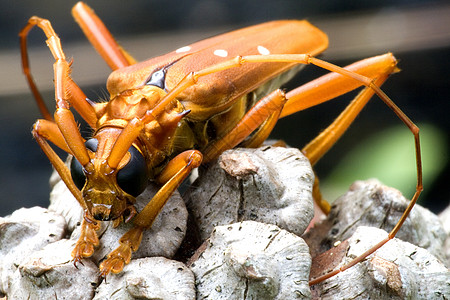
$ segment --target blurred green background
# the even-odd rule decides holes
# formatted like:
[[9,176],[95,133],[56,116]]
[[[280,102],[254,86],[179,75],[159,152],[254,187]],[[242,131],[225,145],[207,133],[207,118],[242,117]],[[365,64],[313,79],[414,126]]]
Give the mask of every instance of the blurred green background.
[[[91,5],[124,47],[139,60],[162,54],[200,39],[248,25],[276,19],[307,19],[325,31],[330,37],[330,48],[320,57],[342,66],[363,58],[392,51],[399,60],[401,72],[392,76],[382,88],[421,129],[425,191],[419,201],[437,213],[449,204],[449,136],[450,62],[450,4],[446,1],[348,1],[265,0],[255,1],[242,0],[236,1],[116,1],[96,0],[86,2]],[[104,98],[106,81],[109,71],[106,65],[89,45],[69,13],[76,1],[19,0],[0,2],[0,78],[0,190],[1,196],[0,217],[22,206],[48,205],[48,181],[51,171],[50,164],[30,135],[31,124],[40,116],[22,75],[17,34],[32,14],[48,18],[61,38],[67,56],[74,59],[73,78],[83,89],[90,99]],[[326,199],[332,199],[343,193],[354,180],[377,177],[386,184],[399,189],[409,198],[415,190],[415,170],[413,137],[409,131],[379,99],[373,98],[347,133],[316,166]],[[289,145],[301,148],[333,120],[356,94],[351,94],[280,120],[271,138],[284,139]],[[32,69],[37,82],[50,107],[54,107],[52,84],[52,58],[46,46],[43,34],[38,30],[33,30],[29,40]],[[285,88],[290,89],[321,75],[324,71],[308,66]]]

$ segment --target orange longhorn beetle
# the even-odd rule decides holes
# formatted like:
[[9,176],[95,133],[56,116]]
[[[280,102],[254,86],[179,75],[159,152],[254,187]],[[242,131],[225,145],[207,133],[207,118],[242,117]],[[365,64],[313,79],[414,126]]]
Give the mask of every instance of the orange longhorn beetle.
[[[345,266],[311,281],[311,286],[356,264],[394,237],[413,207],[422,190],[422,174],[418,127],[407,117],[379,87],[391,73],[397,72],[396,59],[390,53],[366,59],[342,68],[314,57],[327,48],[328,40],[324,33],[306,21],[275,21],[249,27],[203,40],[164,55],[138,63],[118,45],[103,23],[86,4],[79,2],[71,12],[92,44],[114,72],[108,77],[107,88],[110,94],[110,102],[94,103],[89,100],[70,76],[71,63],[67,61],[58,37],[48,20],[33,16],[20,34],[23,70],[44,119],[40,119],[34,124],[32,132],[38,143],[85,212],[81,234],[72,253],[75,263],[92,255],[99,242],[96,232],[100,221],[112,220],[117,227],[121,222],[132,222],[133,226],[119,241],[120,245],[99,265],[102,275],[121,272],[139,246],[143,231],[148,229],[172,193],[193,169],[216,158],[224,151],[239,145],[245,147],[257,147],[267,138],[278,119],[329,100],[362,86],[366,86],[332,124],[307,145],[303,150],[313,166],[346,130],[373,94],[377,94],[405,124],[414,135],[417,170],[417,187],[410,203],[400,220],[388,237]],[[26,39],[30,30],[37,25],[47,35],[47,43],[54,57],[54,75],[56,110],[52,118],[32,78],[29,65]],[[330,71],[330,73],[284,94],[280,89],[268,90],[274,85],[279,86],[291,78],[298,69],[294,66],[312,64]],[[156,181],[162,187],[141,212],[137,212],[134,206],[135,199],[147,185],[148,179]],[[71,105],[94,130],[92,137],[86,140],[82,137],[70,109]],[[47,142],[49,141],[73,156],[70,171]],[[316,179],[314,190],[314,198],[323,211],[329,212],[329,204],[321,198]]]

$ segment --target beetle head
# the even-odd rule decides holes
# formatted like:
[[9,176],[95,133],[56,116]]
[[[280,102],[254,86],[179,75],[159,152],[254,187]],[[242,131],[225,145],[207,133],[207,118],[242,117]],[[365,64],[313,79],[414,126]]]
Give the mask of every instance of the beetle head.
[[98,140],[93,138],[86,141],[86,147],[91,153],[93,157],[91,161],[94,167],[88,171],[74,158],[72,158],[71,167],[71,172],[72,178],[75,184],[81,191],[86,205],[90,215],[95,219],[101,221],[116,220],[121,217],[127,222],[136,214],[136,210],[133,205],[137,196],[142,193],[147,184],[147,168],[145,160],[140,152],[133,145],[129,150],[116,170],[112,170],[107,166],[107,162],[96,154],[98,146]]

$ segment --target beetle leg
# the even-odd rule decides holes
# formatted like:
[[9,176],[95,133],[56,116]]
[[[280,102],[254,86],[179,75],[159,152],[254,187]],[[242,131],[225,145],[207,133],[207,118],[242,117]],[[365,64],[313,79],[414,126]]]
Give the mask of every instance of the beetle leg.
[[[87,214],[87,207],[81,193],[75,185],[69,170],[65,164],[49,145],[47,140],[51,141],[55,145],[69,153],[72,153],[59,127],[55,122],[46,120],[39,120],[34,124],[32,132],[34,137],[43,151],[47,156],[50,161],[69,190],[73,195],[85,212],[86,216],[83,220],[82,225],[81,234],[72,253],[72,257],[74,258],[74,263],[80,262],[82,258],[91,256],[94,251],[94,247],[98,245],[98,238],[96,232],[98,230],[99,224],[94,221],[86,222],[89,217]],[[73,117],[69,110],[61,110],[64,112],[69,114]],[[57,120],[59,114],[56,114]]]
[[[313,164],[335,143],[338,137],[342,135],[374,93],[378,95],[381,99],[398,117],[408,128],[414,136],[416,159],[417,179],[416,190],[407,208],[393,230],[389,233],[388,237],[346,265],[339,269],[311,281],[310,285],[316,284],[345,270],[364,259],[394,237],[406,219],[423,189],[419,129],[403,112],[379,87],[387,78],[389,74],[397,71],[395,58],[389,53],[384,57],[391,58],[391,63],[383,62],[383,55],[379,65],[368,60],[356,63],[356,70],[349,70],[329,63],[306,54],[290,54],[270,55],[252,55],[234,58],[209,67],[197,72],[188,74],[173,90],[168,93],[154,109],[156,115],[181,92],[196,83],[199,77],[224,70],[239,67],[246,63],[267,63],[280,62],[304,64],[312,64],[338,74],[321,78],[325,80],[319,89],[309,88],[310,91],[327,94],[333,97],[345,93],[362,85],[367,86],[330,126],[328,130],[321,134],[303,149],[311,159]],[[331,99],[322,94],[318,99],[323,98],[317,102],[310,94],[304,94],[297,89],[287,94],[287,98],[292,100],[294,111],[302,110],[302,106],[299,95],[306,95],[306,108]],[[226,142],[230,146],[235,146],[226,139],[221,140],[212,144],[207,149],[205,160],[213,158],[226,148],[220,144]],[[385,66],[386,70],[372,76],[359,75],[359,70],[364,70],[367,63],[369,67]],[[280,116],[284,116],[291,113],[287,111]],[[381,57],[374,57],[375,61]],[[317,184],[314,190],[318,191]],[[339,84],[339,80],[344,80]]]
[[[25,35],[35,25],[39,26],[47,36],[47,43],[55,59],[54,67],[55,97],[57,108],[54,115],[55,121],[72,153],[79,161],[84,166],[86,166],[90,160],[87,150],[84,144],[84,140],[79,132],[77,125],[72,114],[69,109],[70,89],[74,84],[69,75],[70,68],[69,64],[66,60],[59,39],[51,26],[50,21],[36,17],[32,17],[29,21],[28,26],[22,31]],[[93,112],[93,107],[90,107]]]
[[71,151],[68,147],[56,123],[45,119],[40,119],[35,122],[33,127],[33,131],[34,129],[38,135],[51,142],[58,147],[71,155]]
[[269,136],[276,124],[283,109],[284,105],[279,105],[279,107],[274,108],[272,113],[257,130],[253,135],[239,144],[239,147],[254,148],[260,147],[263,143]]
[[82,259],[92,256],[94,252],[94,248],[99,245],[99,240],[96,231],[100,230],[100,223],[98,222],[95,223],[90,221],[89,222],[85,219],[90,217],[86,215],[82,222],[81,227],[81,231],[79,239],[78,239],[74,248],[71,254],[74,261],[75,267],[77,263],[82,261]]
[[57,128],[53,125],[49,125],[45,120],[38,120],[33,127],[32,133],[34,137],[43,151],[46,155],[53,166],[63,181],[79,203],[83,210],[87,212],[87,207],[85,203],[81,193],[75,185],[73,181],[69,170],[65,164],[55,152],[49,144],[48,145],[47,139],[64,149],[62,137],[60,134],[54,135],[54,130],[55,132]]
[[[339,116],[336,120],[317,137],[306,146],[303,151],[312,155],[317,160],[326,152],[345,131],[359,113],[362,108],[374,93],[371,89],[365,88]],[[405,221],[416,202],[422,190],[422,172],[420,148],[419,132],[417,126],[413,125],[410,129],[414,136],[416,151],[417,181],[416,190],[412,198],[397,224],[391,231],[386,238],[359,256],[355,258],[347,264],[338,269],[311,280],[309,284],[313,285],[323,281],[345,270],[362,261],[368,256],[377,250],[394,237]],[[387,75],[379,77],[374,83],[381,84],[387,77]]]
[[227,149],[231,149],[237,145],[247,137],[264,122],[266,121],[267,126],[263,126],[264,130],[258,132],[257,137],[252,142],[258,143],[260,137],[263,137],[270,132],[274,125],[271,119],[274,115],[278,115],[286,100],[284,93],[279,88],[257,102],[231,130],[223,136],[208,145],[202,152],[204,156],[204,162],[208,162],[218,157],[221,153]]
[[[27,46],[27,37],[31,29],[35,26],[41,27],[47,38],[47,43],[56,61],[63,61],[70,66],[66,59],[59,39],[48,20],[34,16],[30,18],[27,25],[19,32],[21,48],[22,68],[34,97],[42,114],[46,120],[52,120],[52,118],[36,85],[35,85],[33,77],[31,73],[29,62]],[[94,104],[88,101],[85,95],[78,86],[68,75],[69,71],[67,71],[67,77],[65,81],[65,88],[68,92],[68,100],[92,128],[95,128],[97,117],[93,106]]]
[[[359,93],[356,97],[333,122],[307,145],[301,151],[307,156],[313,166],[328,150],[329,150],[344,133],[355,119],[373,95],[375,93],[370,88],[366,88]],[[387,78],[388,74],[386,74],[377,78],[376,83],[381,85]]]
[[102,276],[106,276],[109,272],[116,273],[121,272],[125,265],[129,263],[132,253],[138,250],[142,237],[143,231],[151,227],[152,224],[174,191],[190,173],[193,169],[198,167],[202,161],[202,154],[196,150],[188,150],[178,155],[168,163],[157,180],[165,183],[150,201],[133,220],[133,227],[119,239],[120,246],[111,252],[106,259],[101,263],[100,268]]
[[[315,164],[332,146],[342,135],[374,94],[377,93],[381,98],[405,124],[413,134],[415,143],[417,174],[417,181],[416,190],[406,209],[398,222],[386,238],[347,264],[338,269],[314,279],[310,281],[310,285],[314,285],[335,275],[345,270],[362,261],[394,237],[406,219],[417,200],[422,190],[422,172],[419,133],[417,126],[378,88],[388,77],[391,73],[396,71],[395,62],[388,62],[394,58],[388,55],[374,58],[376,63],[367,65],[368,60],[357,62],[348,68],[353,72],[375,72],[370,75],[370,84],[366,86],[336,119],[320,134],[307,145],[302,150],[310,160],[311,164]],[[344,78],[334,74],[328,74],[290,92],[285,96],[289,99],[281,115],[281,117],[328,100],[356,88],[353,80],[348,81]],[[318,181],[316,181],[314,187],[314,197],[321,199],[320,192],[318,188]],[[321,204],[318,205],[325,211],[326,211]],[[370,70],[372,67],[378,71]]]
[[112,70],[114,70],[137,63],[135,59],[120,47],[104,24],[89,6],[82,2],[78,2],[72,9],[72,14],[88,39],[97,51],[106,62]]

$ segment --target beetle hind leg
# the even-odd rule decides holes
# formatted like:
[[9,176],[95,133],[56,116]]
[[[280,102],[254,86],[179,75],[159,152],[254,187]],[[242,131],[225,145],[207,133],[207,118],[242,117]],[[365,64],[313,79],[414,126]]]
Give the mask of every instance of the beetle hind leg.
[[[347,107],[332,124],[308,144],[303,150],[313,165],[331,148],[353,122],[356,117],[373,95],[377,94],[380,98],[398,117],[408,128],[414,136],[416,159],[417,179],[416,190],[407,208],[398,222],[387,238],[375,245],[369,250],[340,269],[324,275],[311,281],[311,286],[349,268],[364,259],[394,237],[406,219],[418,198],[423,188],[422,183],[422,172],[419,129],[402,111],[379,87],[391,73],[397,72],[396,61],[391,53],[367,59],[356,63],[345,69],[305,54],[253,55],[238,57],[209,67],[185,77],[173,92],[168,94],[161,102],[165,104],[187,87],[192,86],[198,78],[213,73],[232,68],[236,68],[248,63],[274,63],[279,62],[303,64],[312,64],[332,72],[290,92],[285,96],[289,99],[279,117],[282,117],[329,100],[362,86],[366,87],[361,92]],[[204,151],[207,161],[216,157],[223,151],[235,146],[234,141],[238,143],[269,117],[270,113],[265,116],[253,130],[244,128],[258,120],[258,112],[264,112],[265,109],[259,109],[256,104],[249,112],[254,112],[255,114],[239,124],[224,137],[209,145]],[[317,180],[314,189],[315,197],[321,198]],[[324,200],[318,203],[325,210],[327,209]]]
[[[416,190],[406,209],[398,222],[385,239],[373,246],[365,252],[340,268],[316,278],[312,279],[309,284],[313,285],[323,281],[349,268],[362,261],[394,237],[408,216],[411,210],[415,204],[422,190],[422,172],[419,133],[417,126],[382,92],[379,88],[392,72],[396,71],[395,64],[390,64],[390,54],[383,56],[377,63],[368,66],[379,70],[368,77],[373,78],[370,82],[332,123],[306,146],[302,150],[313,165],[331,148],[353,122],[373,95],[377,93],[381,98],[394,112],[409,129],[414,137],[416,156],[417,180]],[[335,97],[350,90],[350,86],[353,86],[355,82],[336,75],[331,73],[292,91],[287,93],[288,101],[284,109],[289,112],[282,111],[282,117],[296,111],[291,108],[299,110],[312,106],[330,99],[328,94],[332,95],[336,93]],[[366,67],[365,63],[358,62],[352,66],[365,72]],[[318,193],[318,182],[315,182],[314,190]],[[326,90],[325,97],[320,97],[322,90]],[[341,80],[345,81],[343,85],[335,84]],[[321,80],[324,84],[318,84]],[[322,207],[319,201],[318,205]]]

